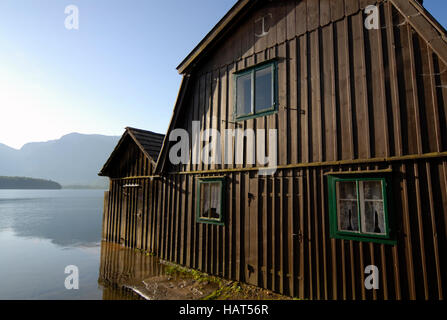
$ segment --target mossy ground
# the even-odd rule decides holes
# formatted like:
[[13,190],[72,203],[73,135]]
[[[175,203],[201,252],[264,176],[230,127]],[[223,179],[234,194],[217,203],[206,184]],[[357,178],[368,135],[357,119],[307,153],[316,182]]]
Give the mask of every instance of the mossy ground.
[[[146,299],[155,300],[277,300],[292,299],[291,297],[285,296],[257,287],[236,281],[228,280],[193,269],[191,269],[166,261],[160,260],[155,254],[139,249],[130,249],[117,245],[115,250],[126,251],[129,257],[124,260],[134,261],[130,257],[137,258],[138,264],[133,264],[127,267],[119,263],[109,263],[110,266],[122,266],[116,270],[108,270],[107,277],[103,282],[109,282],[118,286],[129,288]],[[123,272],[127,269],[127,273]]]
[[190,269],[167,262],[165,262],[168,266],[165,273],[170,275],[183,278],[190,277],[200,284],[206,284],[204,285],[214,284],[218,286],[215,290],[208,294],[201,297],[200,300],[277,300],[292,299],[292,298],[275,293],[271,291],[235,281],[227,280],[198,271],[199,270]]

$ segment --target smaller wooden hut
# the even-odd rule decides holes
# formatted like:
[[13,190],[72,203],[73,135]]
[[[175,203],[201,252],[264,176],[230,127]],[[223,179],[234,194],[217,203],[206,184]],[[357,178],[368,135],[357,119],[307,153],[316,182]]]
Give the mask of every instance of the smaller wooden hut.
[[118,242],[130,247],[142,248],[147,241],[146,234],[147,214],[150,204],[147,200],[152,197],[152,176],[165,135],[130,127],[126,127],[125,131],[109,158],[99,173],[100,176],[110,177],[109,191],[105,191],[102,239],[109,241]]

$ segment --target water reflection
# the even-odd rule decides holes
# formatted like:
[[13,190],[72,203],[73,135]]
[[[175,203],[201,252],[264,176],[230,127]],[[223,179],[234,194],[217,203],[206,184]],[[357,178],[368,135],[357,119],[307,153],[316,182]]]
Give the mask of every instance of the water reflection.
[[[103,295],[103,299],[119,299],[124,292],[127,297],[133,290],[141,294],[145,294],[140,290],[145,288],[144,279],[165,274],[166,266],[160,263],[158,258],[147,255],[139,251],[124,247],[118,244],[103,241],[101,244],[101,256],[98,283],[104,288]],[[109,290],[113,288],[116,290]]]
[[[153,257],[148,257],[138,252],[112,244],[101,243],[101,230],[104,192],[100,190],[0,190],[0,299],[137,299],[141,299],[130,288],[136,288],[141,277],[156,272],[161,272],[160,266]],[[67,265],[76,265],[79,270],[79,290],[66,290],[64,283],[67,276],[64,271]]]
[[[0,299],[102,299],[102,292],[97,283],[99,266],[101,227],[102,219],[103,191],[99,190],[0,190]],[[66,274],[64,273],[66,265],[76,265],[79,269],[79,290],[67,290],[64,285]]]
[[114,285],[116,286],[107,286],[102,288],[103,293],[102,295],[102,299],[105,300],[146,300],[137,294],[131,289],[123,287],[121,287]]
[[[122,299],[122,292],[128,294],[132,291],[149,300],[193,300],[202,299],[215,293],[220,287],[221,281],[214,280],[207,276],[198,276],[198,274],[193,272],[181,271],[175,266],[156,257],[145,254],[137,250],[124,247],[120,245],[106,242],[102,242],[101,247],[101,259],[98,283],[104,288],[103,295],[103,299]],[[109,291],[108,288],[112,288],[119,289]],[[126,289],[120,291],[120,287]]]
[[[13,230],[2,230],[0,234],[0,250],[1,254],[0,267],[0,299],[83,299],[101,299],[102,293],[96,281],[99,267],[99,246],[93,247],[63,247],[56,245],[47,239],[18,237]],[[79,269],[79,290],[67,290],[64,285],[66,274],[64,273],[66,265],[76,265]]]
[[60,246],[96,246],[100,241],[101,233],[103,197],[104,192],[100,190],[0,190],[0,231],[9,229],[14,231],[17,236],[47,239]]

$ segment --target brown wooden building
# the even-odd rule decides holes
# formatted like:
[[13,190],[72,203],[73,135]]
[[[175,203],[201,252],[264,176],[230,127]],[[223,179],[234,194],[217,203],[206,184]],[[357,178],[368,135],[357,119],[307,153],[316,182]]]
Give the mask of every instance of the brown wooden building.
[[[239,0],[178,67],[183,79],[167,134],[154,168],[143,178],[137,168],[120,175],[118,163],[136,164],[137,157],[111,161],[103,173],[113,179],[105,209],[104,238],[113,241],[130,238],[125,244],[154,252],[162,258],[210,273],[246,282],[300,298],[325,299],[444,299],[447,290],[447,33],[417,0],[278,0],[274,1]],[[249,161],[255,148],[247,136],[213,143],[218,148],[232,149],[232,164],[195,162],[196,150],[207,144],[207,129],[222,131],[230,129],[254,130],[255,135],[265,135],[264,150],[277,145],[277,171],[272,175],[259,175],[259,164]],[[143,221],[127,231],[121,211],[128,206],[121,189],[113,181],[124,178],[130,183],[144,183],[141,214]],[[183,129],[190,133],[187,162],[175,165],[170,161],[170,151],[177,142],[168,139],[175,129]],[[379,273],[379,289],[367,289],[365,267],[375,265]],[[379,19],[377,28],[365,23],[375,13]],[[194,138],[194,121],[199,122],[199,141]],[[278,134],[273,137],[263,130],[276,129]]]
[[165,135],[148,131],[127,127],[124,133],[107,161],[98,175],[110,177],[109,191],[105,193],[102,239],[123,244],[127,246],[141,248],[147,242],[146,223],[147,212],[151,202],[149,201],[152,191],[151,176],[153,175],[156,162]]

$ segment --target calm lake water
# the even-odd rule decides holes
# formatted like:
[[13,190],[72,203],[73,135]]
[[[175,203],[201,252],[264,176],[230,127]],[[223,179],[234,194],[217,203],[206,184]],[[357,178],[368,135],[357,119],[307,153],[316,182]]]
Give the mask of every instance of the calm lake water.
[[[98,279],[100,264],[100,247],[104,191],[100,190],[0,190],[0,299],[102,299],[104,288],[98,284]],[[65,279],[68,275],[64,272],[67,265],[76,265],[79,270],[79,290],[67,290],[64,285]]]

